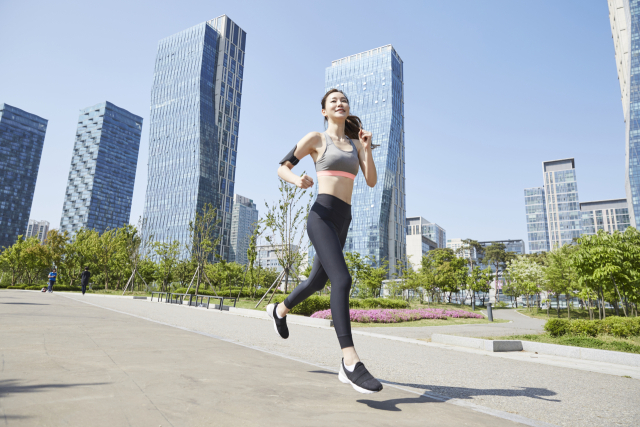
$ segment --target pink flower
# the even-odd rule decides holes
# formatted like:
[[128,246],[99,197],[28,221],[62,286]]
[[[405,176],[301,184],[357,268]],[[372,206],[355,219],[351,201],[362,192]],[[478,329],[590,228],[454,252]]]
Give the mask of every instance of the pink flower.
[[[355,322],[368,323],[395,323],[425,319],[433,319],[462,318],[483,318],[482,315],[462,310],[455,310],[433,309],[428,308],[426,309],[374,309],[370,310],[354,309],[350,309],[350,320]],[[311,315],[312,318],[331,319],[331,310],[322,310]]]

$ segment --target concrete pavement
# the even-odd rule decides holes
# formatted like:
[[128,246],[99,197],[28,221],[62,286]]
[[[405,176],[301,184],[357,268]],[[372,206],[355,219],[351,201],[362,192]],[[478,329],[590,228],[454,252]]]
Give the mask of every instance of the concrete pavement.
[[[243,377],[257,378],[259,383],[276,381],[276,385],[260,388],[283,399],[268,404],[256,397],[256,405],[266,405],[265,413],[288,413],[286,402],[291,400],[301,412],[290,415],[302,426],[317,418],[325,423],[337,422],[334,408],[359,425],[409,424],[464,425],[467,419],[457,419],[457,415],[471,413],[472,425],[483,425],[489,413],[492,426],[512,420],[529,425],[630,425],[640,421],[640,382],[634,379],[501,358],[360,335],[353,335],[360,355],[373,374],[414,394],[400,394],[387,383],[383,392],[372,396],[359,395],[336,381],[334,374],[340,355],[333,329],[291,325],[290,340],[279,340],[268,321],[231,315],[227,313],[137,300],[62,294],[49,295],[15,291],[0,291],[0,325],[11,325],[8,329],[0,326],[0,349],[5,360],[10,354],[16,366],[31,357],[25,348],[13,348],[6,344],[30,336],[37,345],[59,330],[71,328],[91,337],[129,379],[137,381],[137,387],[173,425],[197,425],[208,420],[200,409],[212,399],[236,408],[225,396],[253,396]],[[88,381],[73,380],[76,359],[71,357],[54,382],[28,370],[12,368],[8,377],[6,361],[0,379],[26,382],[26,386],[58,384],[61,380],[80,385]],[[37,404],[21,413],[24,403],[14,394],[3,394],[0,406],[8,416],[32,416],[28,410],[39,411]],[[22,331],[20,319],[35,317],[69,323],[52,328],[43,322]],[[84,405],[95,405],[95,392],[115,385],[85,386]],[[264,425],[258,411],[242,410],[247,425]],[[204,373],[199,377],[180,365],[195,360],[203,362]],[[216,378],[228,369],[233,382],[217,383]],[[314,406],[315,396],[324,389],[325,406]],[[192,416],[172,406],[171,398],[190,409]],[[40,389],[38,403],[47,401],[49,389]],[[234,388],[221,397],[216,392],[228,383]],[[421,395],[434,398],[420,405],[411,405]],[[164,343],[164,350],[153,347],[156,341]],[[106,382],[96,373],[93,382]],[[375,411],[371,413],[362,412],[362,406]],[[135,340],[125,335],[134,330]],[[184,377],[204,380],[187,382]],[[330,396],[340,400],[334,406]],[[80,300],[88,304],[80,304],[69,299]],[[43,307],[25,304],[49,304]],[[10,331],[14,340],[6,340]],[[208,335],[199,336],[184,330]],[[215,414],[227,415],[223,409]],[[26,423],[27,419],[12,418]],[[112,408],[111,414],[121,414]],[[391,412],[395,417],[385,418]]]
[[539,334],[544,332],[543,327],[546,320],[531,318],[510,309],[499,309],[493,311],[493,315],[494,319],[500,319],[509,320],[509,323],[497,323],[439,326],[417,327],[364,327],[358,329],[368,332],[403,337],[417,339],[429,339],[433,333],[453,335],[469,337],[492,337],[513,335],[534,334]]
[[338,381],[335,372],[230,343],[76,302],[53,294],[4,292],[0,296],[0,358],[0,424],[50,426],[65,425],[88,426],[164,426],[235,425],[324,426],[345,423],[352,425],[373,425],[514,426],[518,423],[463,408],[453,412],[450,405],[391,387],[376,395],[361,395]]

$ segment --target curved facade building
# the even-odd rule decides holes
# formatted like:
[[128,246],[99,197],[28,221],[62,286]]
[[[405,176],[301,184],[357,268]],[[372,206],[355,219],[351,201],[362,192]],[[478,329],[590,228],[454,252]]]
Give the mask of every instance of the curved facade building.
[[621,92],[621,99],[626,127],[625,160],[625,187],[631,226],[636,227],[640,224],[640,74],[637,70],[640,66],[640,0],[608,0],[610,22],[615,50],[615,58]]
[[349,99],[352,114],[357,115],[362,121],[365,129],[373,132],[373,143],[379,146],[372,151],[378,174],[378,182],[374,188],[368,187],[361,172],[356,176],[352,204],[352,221],[344,250],[348,252],[358,252],[364,256],[375,257],[376,261],[388,260],[390,274],[395,273],[396,260],[404,260],[406,252],[405,207],[405,167],[403,75],[403,62],[391,44],[334,61],[326,70],[325,89],[339,88]]
[[228,260],[238,140],[239,121],[244,65],[246,33],[224,15],[160,40],[156,60],[151,100],[148,179],[144,213],[146,224],[155,240],[166,242],[178,240],[184,249],[189,243],[189,224],[206,204],[211,204],[220,213],[222,238],[219,254]]

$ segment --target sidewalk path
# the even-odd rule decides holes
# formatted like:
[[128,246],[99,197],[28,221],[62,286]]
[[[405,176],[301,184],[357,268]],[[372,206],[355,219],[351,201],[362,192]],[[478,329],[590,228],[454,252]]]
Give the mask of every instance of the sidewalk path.
[[509,320],[511,323],[495,323],[440,326],[416,327],[363,327],[357,329],[367,332],[397,336],[418,339],[428,339],[434,333],[471,337],[482,337],[515,335],[532,334],[539,334],[544,332],[543,326],[547,321],[540,319],[530,318],[512,309],[499,309],[493,311],[493,315],[494,319],[502,319]]
[[[425,398],[386,386],[384,392],[371,396],[357,394],[334,377],[341,356],[333,329],[291,325],[291,338],[279,340],[269,322],[222,312],[137,300],[89,296],[0,291],[0,351],[4,368],[0,372],[0,421],[5,414],[8,425],[41,425],[81,424],[83,416],[92,418],[84,425],[123,424],[125,419],[132,425],[200,425],[214,421],[235,425],[272,425],[277,414],[287,414],[283,425],[331,425],[348,418],[358,425],[514,425],[514,419],[528,425],[604,426],[633,425],[640,421],[640,380],[524,362],[359,335],[353,336],[360,355],[375,376],[434,399]],[[453,404],[436,403],[441,399]],[[48,422],[33,423],[42,418]]]

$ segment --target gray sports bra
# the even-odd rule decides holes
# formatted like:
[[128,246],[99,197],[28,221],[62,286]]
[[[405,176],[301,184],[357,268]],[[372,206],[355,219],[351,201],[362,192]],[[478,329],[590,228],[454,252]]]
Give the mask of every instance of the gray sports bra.
[[353,150],[349,152],[344,151],[335,146],[331,137],[325,132],[326,149],[322,156],[316,161],[316,170],[318,176],[341,176],[354,179],[359,170],[359,160],[356,148],[351,139],[347,137],[353,148]]

